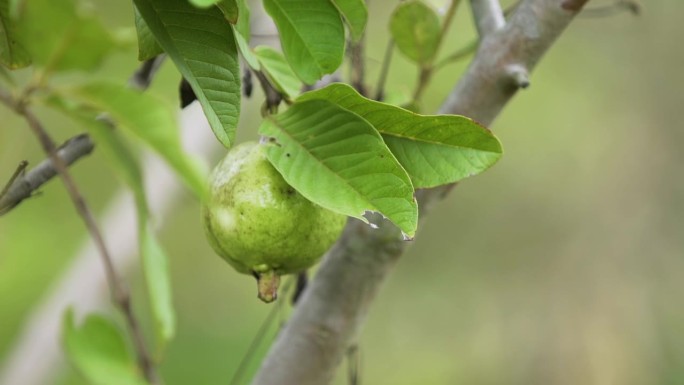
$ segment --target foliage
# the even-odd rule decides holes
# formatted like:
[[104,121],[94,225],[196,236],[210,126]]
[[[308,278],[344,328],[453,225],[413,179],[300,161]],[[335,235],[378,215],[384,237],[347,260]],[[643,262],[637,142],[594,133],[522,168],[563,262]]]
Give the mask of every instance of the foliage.
[[[414,190],[450,184],[484,171],[498,161],[503,151],[499,142],[488,130],[465,116],[424,116],[393,105],[366,98],[345,84],[333,84],[315,91],[303,92],[302,84],[313,85],[325,75],[335,73],[343,63],[347,41],[353,45],[362,38],[369,16],[363,0],[263,0],[264,7],[278,28],[283,53],[268,46],[250,48],[249,10],[244,0],[133,0],[133,21],[137,34],[139,60],[150,60],[161,54],[167,55],[194,92],[218,141],[227,148],[234,145],[240,110],[241,86],[240,55],[264,84],[279,93],[288,106],[278,114],[276,105],[265,115],[258,132],[265,137],[267,157],[284,179],[307,199],[332,211],[367,221],[368,213],[377,212],[395,224],[409,240],[416,234],[419,213]],[[175,332],[175,315],[173,310],[167,258],[150,227],[143,180],[134,150],[123,135],[131,135],[139,143],[154,150],[172,167],[191,192],[200,200],[205,198],[205,173],[192,158],[183,152],[173,111],[155,97],[116,83],[99,80],[94,72],[113,52],[127,43],[91,15],[78,0],[0,0],[0,62],[8,71],[32,65],[34,76],[16,92],[18,104],[40,103],[64,113],[86,128],[117,174],[133,192],[138,210],[139,247],[155,324],[159,356]],[[89,316],[81,328],[76,328],[71,311],[65,318],[64,336],[66,352],[77,367],[93,383],[106,383],[110,377],[123,384],[141,384],[121,334],[109,320],[98,316]],[[424,3],[415,0],[399,4],[388,26],[400,51],[423,69],[431,66],[437,56],[443,32],[438,15]],[[87,71],[81,83],[65,87],[54,80],[75,71]],[[11,72],[6,74],[14,88],[17,83]]]

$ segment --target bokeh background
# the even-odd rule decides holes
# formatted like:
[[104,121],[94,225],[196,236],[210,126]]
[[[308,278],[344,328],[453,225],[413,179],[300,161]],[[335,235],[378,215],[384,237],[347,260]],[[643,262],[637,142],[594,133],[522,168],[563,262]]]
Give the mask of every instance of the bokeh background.
[[[634,18],[625,13],[606,18],[579,17],[546,56],[531,78],[532,86],[518,95],[491,128],[504,143],[505,156],[492,170],[460,184],[423,224],[416,240],[383,287],[360,336],[362,384],[684,384],[684,165],[682,110],[684,106],[684,3],[680,0],[643,1],[642,16]],[[209,249],[201,231],[197,204],[187,194],[161,224],[159,235],[170,257],[179,330],[160,368],[167,384],[227,384],[271,307],[256,300],[253,278],[236,274]],[[7,359],[34,306],[53,289],[88,236],[59,180],[43,187],[42,193],[0,219],[0,363]],[[0,181],[9,177],[21,159],[37,163],[45,157],[24,124],[5,109],[0,109]],[[89,203],[101,214],[120,187],[97,152],[71,168]],[[387,20],[394,1],[372,0],[368,34],[368,79],[374,85],[387,39]],[[435,111],[468,63],[462,61],[438,73],[426,95],[424,111]],[[398,99],[411,91],[418,71],[398,54],[394,55],[387,90]],[[441,55],[445,55],[468,43],[475,35],[468,6],[464,1]],[[112,27],[131,27],[131,2],[93,1],[95,11]],[[134,48],[110,59],[99,73],[105,78],[125,79],[137,65]],[[150,91],[175,103],[178,74],[167,62]],[[244,109],[240,139],[257,138],[259,93]],[[55,138],[63,140],[81,131],[56,114],[40,110]],[[139,313],[149,327],[141,274],[137,268],[127,272]],[[253,360],[242,383],[247,383],[289,309],[284,307]],[[84,384],[80,376],[66,364],[50,384]],[[334,384],[346,384],[346,368],[342,365]],[[590,6],[610,4],[596,0]]]

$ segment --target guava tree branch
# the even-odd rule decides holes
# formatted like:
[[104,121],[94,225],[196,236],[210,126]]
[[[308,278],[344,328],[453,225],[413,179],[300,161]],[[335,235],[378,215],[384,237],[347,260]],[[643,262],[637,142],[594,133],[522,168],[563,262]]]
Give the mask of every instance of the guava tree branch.
[[[401,241],[398,231],[390,224],[384,223],[376,231],[358,221],[351,221],[337,244],[326,256],[317,274],[300,299],[291,318],[279,335],[253,381],[253,385],[317,385],[329,383],[348,346],[352,343],[365,319],[371,304],[385,276],[390,272],[408,244]],[[440,109],[440,113],[463,114],[489,125],[523,84],[515,70],[530,71],[577,14],[588,0],[523,0],[506,25],[486,33],[476,56],[465,74],[457,84]],[[454,185],[417,192],[423,218],[433,204],[441,200]],[[475,17],[483,17],[488,13],[484,13]]]
[[[39,164],[27,173],[16,178],[0,196],[0,216],[6,214],[24,200],[32,196],[35,191],[58,174],[55,164],[48,158]],[[78,160],[92,152],[95,145],[88,134],[80,134],[64,142],[57,150],[58,157],[64,160],[66,165],[70,166]],[[149,87],[154,76],[165,59],[164,54],[143,62],[129,79],[129,87],[145,90]]]
[[[0,216],[8,212],[24,200],[30,197],[45,183],[57,175],[57,171],[52,160],[48,158],[40,163],[28,172],[22,175],[16,177],[4,193],[0,195]],[[82,134],[68,140],[59,147],[56,152],[58,157],[62,159],[68,167],[81,158],[91,153],[94,148],[94,144],[88,135]]]

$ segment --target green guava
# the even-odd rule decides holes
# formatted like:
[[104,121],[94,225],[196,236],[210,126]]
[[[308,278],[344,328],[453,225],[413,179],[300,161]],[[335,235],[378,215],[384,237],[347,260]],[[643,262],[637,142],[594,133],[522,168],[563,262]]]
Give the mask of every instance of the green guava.
[[335,213],[315,204],[304,197],[287,183],[266,157],[265,146],[254,142],[249,142],[234,147],[211,173],[209,195],[202,209],[202,217],[206,235],[213,249],[238,272],[255,276],[258,282],[258,297],[265,302],[271,302],[276,299],[280,275],[300,272],[315,264],[340,235],[346,222],[346,216]]

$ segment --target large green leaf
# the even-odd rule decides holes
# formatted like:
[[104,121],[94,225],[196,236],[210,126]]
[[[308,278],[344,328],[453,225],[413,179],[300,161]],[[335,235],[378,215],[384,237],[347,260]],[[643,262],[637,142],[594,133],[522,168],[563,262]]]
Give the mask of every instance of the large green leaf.
[[15,20],[10,17],[10,0],[0,0],[0,63],[10,69],[16,69],[25,67],[31,64],[31,57],[24,47],[17,41]]
[[393,13],[390,20],[390,31],[398,49],[406,56],[413,61],[421,65],[426,65],[430,64],[436,55],[439,44],[441,31],[440,20],[434,10],[419,0],[412,0],[400,4]]
[[265,118],[259,130],[262,135],[272,138],[276,143],[268,147],[267,156],[286,181],[308,199],[330,210],[364,220],[364,214],[369,211],[381,213],[395,224],[409,237],[413,237],[416,229],[418,212],[413,189],[409,177],[384,144],[379,134],[366,121],[355,114],[324,100],[313,100],[295,104],[283,113]]
[[142,385],[146,384],[138,372],[135,359],[128,349],[121,331],[109,320],[101,316],[95,315],[89,315],[80,327],[76,327],[73,310],[69,309],[64,316],[62,335],[65,351],[70,361],[89,382],[95,385]]
[[264,46],[257,46],[254,51],[266,74],[277,90],[292,98],[298,95],[302,88],[302,84],[289,65],[282,54],[270,47]]
[[229,147],[233,144],[240,108],[240,73],[237,55],[237,50],[231,26],[225,19],[221,11],[216,7],[201,9],[194,7],[185,0],[133,0],[141,15],[163,49],[173,60],[179,70],[188,81],[200,102],[215,135],[224,146]]
[[72,0],[31,0],[22,2],[17,28],[22,43],[30,53],[34,63],[43,67],[50,71],[71,70],[91,70],[97,68],[115,46],[114,40],[106,28],[97,20],[91,16],[80,12]]
[[134,7],[134,12],[135,22],[138,44],[138,60],[142,61],[150,59],[164,52],[157,40],[152,33],[144,20],[135,6]]
[[332,73],[339,67],[343,60],[345,43],[344,28],[339,12],[331,2],[320,0],[263,0],[264,7],[274,21],[280,34],[280,39],[285,56],[296,74],[307,84],[312,84],[318,80],[324,75]]
[[79,104],[71,103],[61,98],[53,97],[50,101],[50,105],[55,107],[86,127],[97,146],[98,150],[104,154],[112,168],[130,188],[135,198],[138,220],[139,247],[153,315],[155,320],[155,329],[160,345],[160,351],[171,339],[175,333],[175,315],[172,304],[170,279],[168,268],[168,259],[148,226],[149,213],[141,171],[136,158],[115,129],[110,125],[101,120],[96,118],[96,112]]
[[168,107],[165,103],[149,94],[145,94],[118,84],[99,82],[63,90],[64,96],[75,98],[84,105],[106,112],[119,126],[128,130],[158,152],[175,170],[187,186],[201,198],[205,196],[205,176],[198,164],[183,151],[178,134],[178,129],[174,111]]
[[368,11],[364,0],[331,0],[334,5],[336,6],[340,13],[344,18],[350,30],[351,34],[353,40],[359,40],[363,34],[368,18]]
[[357,93],[352,87],[344,84],[333,84],[325,88],[303,94],[297,101],[323,99],[332,102],[364,118],[380,132],[385,142],[392,152],[409,174],[415,188],[427,188],[454,182],[479,173],[490,167],[499,160],[502,154],[502,147],[497,138],[488,130],[467,117],[455,115],[445,115],[431,116],[421,115],[390,105],[365,98]]

